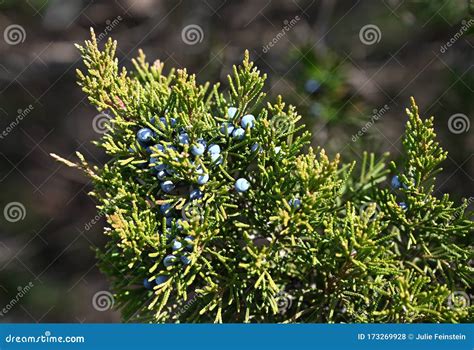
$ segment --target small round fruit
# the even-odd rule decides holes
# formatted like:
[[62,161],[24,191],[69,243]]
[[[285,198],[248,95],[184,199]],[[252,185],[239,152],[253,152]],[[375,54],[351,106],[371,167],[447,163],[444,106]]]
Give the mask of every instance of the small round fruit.
[[169,278],[169,277],[164,275],[161,275],[157,276],[157,277],[155,281],[157,285],[160,285],[166,282]]
[[156,175],[157,179],[161,181],[164,181],[166,178],[168,174],[167,174],[165,170],[159,170]]
[[261,148],[258,143],[254,143],[251,147],[251,151],[253,152],[260,151],[261,149]]
[[189,135],[186,133],[182,133],[178,135],[178,139],[179,143],[184,145],[185,144],[189,144]]
[[221,130],[220,128],[221,133],[227,136],[227,135],[231,135],[234,129],[235,128],[233,124],[229,123],[223,123],[221,126]]
[[172,204],[168,203],[167,203],[160,205],[160,210],[163,215],[166,216],[170,216],[172,212],[173,208]]
[[192,200],[199,199],[203,197],[203,193],[199,189],[195,189],[190,192],[190,199]]
[[182,263],[185,265],[189,265],[191,263],[191,259],[186,255],[182,255],[181,258]]
[[289,205],[296,209],[298,209],[301,205],[301,200],[297,198],[293,199],[290,199],[289,201]]
[[167,255],[163,260],[163,263],[165,267],[168,267],[176,263],[177,258],[176,256],[169,254],[171,255]]
[[160,184],[161,189],[165,192],[168,193],[170,193],[175,187],[175,186],[172,181],[168,180],[167,180]]
[[182,243],[175,239],[175,240],[172,241],[172,250],[175,251],[176,251],[182,248]]
[[244,178],[239,178],[235,183],[235,189],[239,192],[245,192],[250,188],[250,184],[248,180]]
[[210,155],[215,154],[219,154],[221,153],[221,149],[220,146],[216,144],[213,144],[209,146],[208,151],[208,152]]
[[245,130],[242,128],[236,128],[232,133],[233,138],[239,140],[243,139],[245,136]]
[[154,281],[152,282],[149,281],[148,278],[145,278],[143,281],[143,285],[146,289],[150,290],[153,289],[154,283]]
[[241,126],[245,129],[247,129],[247,127],[253,128],[255,123],[255,118],[253,115],[249,114],[243,117],[241,121]]
[[138,141],[142,144],[149,144],[153,139],[153,132],[151,129],[147,128],[143,128],[137,131],[137,137]]
[[401,202],[398,204],[399,206],[402,210],[406,210],[408,209],[408,205],[404,202]]
[[191,250],[193,249],[193,245],[194,237],[190,236],[186,236],[184,239],[185,242],[187,243],[186,248],[187,250]]
[[235,107],[229,107],[227,111],[227,114],[229,118],[234,118],[237,112],[237,108]]
[[202,156],[200,155],[204,154],[205,148],[205,146],[199,143],[195,144],[191,147],[191,153],[195,156]]
[[394,176],[393,176],[391,180],[391,184],[392,188],[397,189],[401,188],[402,186],[402,184],[399,178],[400,177],[396,175]]
[[201,174],[203,175],[199,175],[197,179],[197,183],[200,185],[203,185],[208,182],[209,178],[209,175],[207,174]]

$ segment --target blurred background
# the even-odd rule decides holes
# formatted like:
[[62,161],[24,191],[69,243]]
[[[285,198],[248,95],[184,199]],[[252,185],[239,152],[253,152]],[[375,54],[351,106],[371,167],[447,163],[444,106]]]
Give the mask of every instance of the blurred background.
[[199,81],[224,82],[233,65],[242,59],[244,49],[248,49],[259,68],[269,75],[266,88],[271,99],[280,94],[297,107],[313,134],[313,144],[322,146],[332,155],[340,152],[345,160],[359,159],[364,148],[379,154],[389,150],[394,160],[401,152],[401,137],[406,119],[404,112],[411,96],[415,96],[424,116],[436,115],[435,128],[449,156],[438,179],[438,194],[451,193],[456,201],[474,196],[474,139],[471,124],[474,114],[474,39],[473,1],[464,0],[391,0],[375,1],[297,0],[189,1],[133,0],[0,0],[0,322],[120,322],[119,314],[110,308],[108,283],[95,266],[93,247],[103,245],[103,218],[97,215],[94,202],[86,194],[92,189],[87,179],[79,173],[53,161],[49,153],[57,153],[71,160],[76,149],[98,165],[107,160],[91,143],[102,132],[92,125],[97,112],[91,107],[75,82],[75,69],[83,67],[74,44],[89,38],[89,27],[94,28],[101,43],[111,36],[119,42],[118,55],[121,64],[130,68],[130,60],[142,47],[151,62],[158,58],[168,67],[186,67],[198,76]]

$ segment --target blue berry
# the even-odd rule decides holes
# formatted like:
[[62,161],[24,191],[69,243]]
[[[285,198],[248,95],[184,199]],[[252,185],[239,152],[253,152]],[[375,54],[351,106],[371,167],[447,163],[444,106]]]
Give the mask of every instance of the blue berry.
[[308,93],[312,94],[317,92],[320,88],[321,85],[317,80],[311,79],[305,82],[305,89]]
[[182,243],[175,239],[174,241],[173,239],[172,246],[172,250],[175,251],[176,251],[182,248]]
[[213,144],[209,146],[208,151],[208,152],[210,155],[215,154],[220,154],[221,150],[219,145],[215,144]]
[[185,144],[189,144],[189,135],[186,133],[182,133],[178,135],[178,137],[179,143],[184,145]]
[[227,111],[227,114],[229,118],[234,118],[237,112],[237,108],[233,107],[229,107]]
[[175,186],[172,181],[169,180],[162,182],[160,186],[163,191],[167,193],[170,193],[175,187]]
[[195,189],[190,192],[190,199],[192,200],[199,199],[203,197],[203,193],[199,189]]
[[257,152],[256,151],[261,149],[258,143],[254,143],[251,147],[251,151],[253,152]]
[[233,124],[229,123],[222,123],[220,131],[225,135],[231,135],[235,128]]
[[163,260],[163,263],[165,267],[168,267],[172,265],[176,262],[177,259],[176,256],[169,254],[171,255],[167,255]]
[[408,209],[408,205],[404,202],[401,202],[398,204],[399,206],[402,210],[406,210]]
[[176,222],[176,228],[181,231],[183,230],[183,226],[182,225],[184,221],[185,220],[179,219]]
[[299,208],[301,204],[301,200],[297,198],[293,199],[290,199],[288,203],[289,203],[289,205],[296,209],[298,209]]
[[195,144],[191,147],[191,153],[196,156],[202,156],[200,155],[204,154],[205,148],[205,146],[199,143]]
[[186,255],[182,255],[181,258],[182,263],[185,265],[189,265],[191,263],[191,259]]
[[391,184],[392,188],[397,189],[399,189],[402,185],[402,184],[398,176],[396,174],[391,180]]
[[164,153],[165,151],[165,147],[161,144],[156,144],[153,146],[151,146],[155,149],[159,151]]
[[160,117],[159,119],[161,123],[162,123],[165,128],[166,128],[168,124],[166,118],[164,117]]
[[197,140],[197,142],[205,147],[207,147],[207,142],[203,139],[201,138]]
[[163,215],[166,216],[170,216],[173,209],[173,208],[172,204],[168,203],[167,203],[160,205],[160,210]]
[[149,290],[153,289],[154,283],[149,281],[148,278],[146,278],[143,280],[143,284],[145,288]]
[[174,174],[174,171],[169,165],[165,165],[164,171],[165,170],[167,174],[172,175]]
[[212,154],[211,157],[212,162],[217,165],[221,164],[223,163],[223,159],[221,155],[219,154]]
[[188,250],[192,250],[193,248],[193,244],[194,238],[191,236],[186,236],[184,239],[186,243],[189,243],[186,245],[186,249]]
[[153,133],[151,129],[147,128],[141,128],[137,133],[137,138],[140,144],[141,143],[142,145],[146,145],[150,143],[153,139]]
[[159,170],[156,175],[157,179],[161,181],[164,181],[166,178],[168,174],[167,173],[165,170]]
[[238,128],[234,130],[232,134],[233,138],[240,140],[244,138],[245,136],[245,130],[242,128]]
[[197,183],[200,185],[203,185],[208,182],[209,178],[209,175],[207,174],[201,174],[203,175],[199,175],[197,179]]
[[160,285],[164,283],[168,280],[169,277],[168,276],[160,275],[158,276],[157,277],[155,281],[157,285]]
[[239,178],[235,183],[235,189],[239,192],[245,192],[250,188],[250,184],[249,181],[244,178]]
[[243,117],[241,121],[241,126],[245,129],[247,129],[248,125],[251,128],[253,128],[255,123],[255,118],[253,115],[249,114]]
[[175,220],[171,217],[166,217],[166,224],[167,228],[171,227],[173,223],[173,220]]

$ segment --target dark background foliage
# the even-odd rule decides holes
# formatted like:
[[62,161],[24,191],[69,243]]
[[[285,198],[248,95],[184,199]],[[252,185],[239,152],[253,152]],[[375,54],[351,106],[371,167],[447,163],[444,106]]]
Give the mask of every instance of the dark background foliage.
[[[54,162],[48,154],[52,152],[71,157],[77,149],[99,165],[107,160],[90,142],[100,136],[92,127],[96,113],[75,83],[75,69],[82,65],[73,44],[89,38],[89,26],[104,40],[110,36],[119,41],[118,58],[127,68],[141,46],[151,62],[157,59],[165,62],[165,67],[186,67],[202,81],[221,81],[226,89],[225,77],[233,65],[242,59],[244,49],[249,49],[252,59],[269,77],[266,89],[271,98],[279,94],[296,105],[313,133],[313,143],[327,148],[330,154],[342,153],[345,159],[359,159],[363,148],[379,153],[389,150],[394,158],[398,156],[409,96],[415,96],[423,114],[436,116],[435,126],[443,146],[450,152],[438,181],[438,194],[449,192],[458,200],[473,197],[473,128],[468,128],[474,112],[473,41],[467,0],[308,1],[298,0],[193,1],[129,0],[101,1],[65,0],[2,0],[0,4],[0,122],[0,158],[1,212],[12,202],[20,202],[21,220],[13,222],[0,214],[0,308],[19,296],[18,288],[33,284],[1,318],[0,322],[104,322],[119,321],[119,315],[112,310],[100,311],[93,307],[93,297],[97,292],[109,290],[107,282],[97,269],[92,247],[103,244],[102,230],[104,223],[87,193],[91,188],[87,180],[79,173]],[[453,133],[449,127],[449,117],[461,113],[467,123],[461,133]],[[375,25],[378,31],[373,42],[364,43],[359,36],[365,25]],[[187,25],[199,26],[197,42],[190,44],[182,35]],[[8,38],[6,34],[11,25],[21,25],[20,38]],[[354,143],[353,136],[362,130],[362,134]],[[453,42],[452,46],[442,49],[447,42]]]

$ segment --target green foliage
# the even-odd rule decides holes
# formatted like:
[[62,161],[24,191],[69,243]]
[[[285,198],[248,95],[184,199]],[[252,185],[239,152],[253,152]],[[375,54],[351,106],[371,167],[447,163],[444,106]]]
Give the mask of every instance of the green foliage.
[[[78,71],[79,83],[93,105],[114,115],[109,130],[97,143],[111,158],[101,169],[88,164],[81,155],[78,165],[56,156],[67,164],[84,170],[94,181],[93,193],[108,221],[105,233],[109,238],[106,247],[97,251],[100,266],[110,279],[117,303],[126,321],[169,322],[472,322],[472,308],[453,305],[453,292],[466,291],[472,284],[472,222],[464,204],[456,207],[447,194],[440,198],[433,196],[434,176],[446,154],[435,140],[431,119],[421,120],[414,100],[408,112],[407,131],[403,142],[406,156],[403,164],[391,164],[391,171],[385,165],[386,157],[376,161],[374,154],[364,153],[362,164],[342,164],[339,155],[331,161],[322,149],[305,150],[311,136],[296,124],[300,118],[293,106],[286,106],[282,99],[264,105],[262,89],[265,79],[250,61],[248,53],[229,78],[229,90],[224,92],[208,84],[198,85],[195,77],[184,70],[163,72],[163,63],[148,64],[142,51],[134,62],[135,70],[131,73],[119,69],[115,53],[116,43],[109,40],[101,52],[92,32],[92,40],[79,47],[87,69],[85,73]],[[250,113],[256,116],[255,127],[246,127],[244,139],[239,140],[220,132],[221,124],[229,122],[238,127],[243,116]],[[200,139],[219,145],[222,151],[217,162],[206,154],[194,157],[189,150]],[[177,187],[168,193],[162,190],[154,169],[158,163],[173,171],[167,176]],[[173,239],[182,242],[184,246],[172,253],[191,259],[188,265],[178,262],[165,267],[162,259],[170,254]],[[154,143],[163,145],[145,147],[136,140],[137,131],[145,126],[153,131]],[[401,186],[392,190],[385,184],[389,172],[400,176]],[[250,183],[249,191],[239,192],[233,187],[237,178],[246,178]],[[190,143],[182,145],[177,142],[177,131],[188,133]],[[201,186],[196,183],[201,170],[209,175],[209,181]],[[162,204],[170,204],[173,215],[167,217],[159,210]],[[189,188],[202,190],[202,198],[190,199]],[[228,107],[237,107],[235,115],[228,115]],[[143,279],[152,284],[151,290],[144,287]],[[154,283],[156,277],[165,277],[159,284]]]

